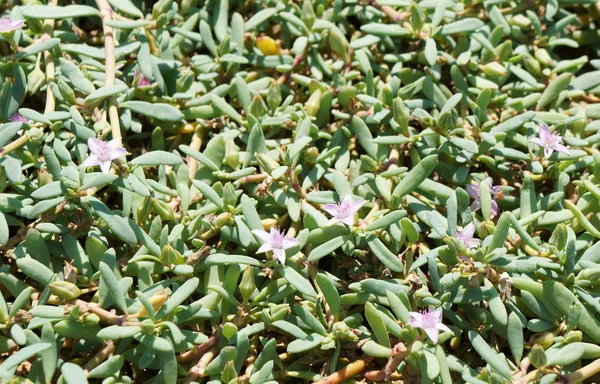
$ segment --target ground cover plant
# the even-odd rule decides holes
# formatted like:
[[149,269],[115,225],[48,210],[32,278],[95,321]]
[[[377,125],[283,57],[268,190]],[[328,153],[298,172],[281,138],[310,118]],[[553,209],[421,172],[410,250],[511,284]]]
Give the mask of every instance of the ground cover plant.
[[297,1],[181,0],[11,1],[0,1],[0,283],[0,380],[7,383],[367,383],[556,383],[599,382],[600,364],[600,4],[595,0],[509,1],[307,0]]

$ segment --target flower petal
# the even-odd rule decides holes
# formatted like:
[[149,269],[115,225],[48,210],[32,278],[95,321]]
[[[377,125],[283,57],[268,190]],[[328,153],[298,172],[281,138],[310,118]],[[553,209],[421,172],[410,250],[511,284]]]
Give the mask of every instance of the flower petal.
[[330,204],[326,204],[322,205],[322,209],[329,214],[333,216],[337,216],[339,206],[337,204],[333,204],[329,203]]
[[447,326],[444,324],[440,323],[435,326],[439,329],[437,330],[453,333],[451,329]]
[[98,154],[104,144],[103,141],[93,137],[88,139],[88,148],[90,152],[94,154]]
[[419,328],[423,328],[423,324],[421,320],[422,319],[415,318],[411,318],[408,324],[414,327]]
[[340,220],[343,223],[349,226],[353,226],[355,221],[355,219],[354,214],[352,215],[347,217]]
[[340,219],[336,218],[338,217],[334,217],[330,219],[325,225],[326,226],[330,226],[336,224],[334,223],[340,222]]
[[547,157],[551,156],[551,155],[553,152],[554,151],[553,148],[545,147],[544,150],[544,156]]
[[543,141],[545,141],[550,137],[551,133],[547,125],[545,124],[540,124],[539,131],[539,138]]
[[110,171],[111,167],[111,161],[104,161],[100,163],[100,166],[103,173],[107,173]]
[[494,193],[495,194],[499,192],[503,189],[503,186],[501,185],[496,185],[498,186],[493,186],[491,189]]
[[100,165],[101,162],[97,156],[93,154],[92,154],[89,156],[83,161],[82,166],[86,167],[91,167],[95,166]]
[[491,216],[493,217],[497,216],[499,210],[498,203],[494,200],[492,200]]
[[468,248],[473,248],[477,247],[481,244],[481,240],[479,239],[471,239],[467,241],[466,244]]
[[439,336],[439,330],[436,328],[424,328],[425,331],[429,338],[433,343],[433,344],[437,344]]
[[271,235],[267,232],[263,230],[256,230],[256,229],[251,231],[252,233],[265,243],[271,244]]
[[264,253],[273,249],[269,243],[266,242],[261,245],[261,247],[255,252],[258,253]]
[[124,148],[120,147],[112,149],[110,157],[112,161],[126,155],[127,154],[127,150]]
[[299,244],[299,240],[294,238],[289,237],[285,237],[283,241],[282,248],[285,249],[293,248]]
[[352,214],[352,216],[360,210],[360,209],[367,201],[363,199],[359,199],[351,203],[351,207],[350,210]]
[[475,227],[473,223],[471,222],[460,231],[461,237],[467,241],[471,240],[473,238],[475,231]]
[[284,250],[280,249],[274,249],[273,252],[274,257],[283,265],[285,265],[285,259],[286,255]]
[[540,139],[538,138],[530,138],[529,141],[541,147],[545,147],[545,143]]
[[558,144],[558,143],[554,146],[554,150],[556,150],[558,152],[565,153],[569,153],[569,151],[567,147],[561,144]]
[[481,206],[481,204],[479,198],[472,203],[470,207],[471,211],[475,212],[479,210]]
[[480,188],[478,184],[475,184],[473,183],[466,186],[466,189],[470,197],[474,199],[479,199],[480,195]]

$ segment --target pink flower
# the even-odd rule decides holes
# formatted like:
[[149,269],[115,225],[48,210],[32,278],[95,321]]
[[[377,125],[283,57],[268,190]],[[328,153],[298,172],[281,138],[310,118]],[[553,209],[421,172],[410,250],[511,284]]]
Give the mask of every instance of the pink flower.
[[462,240],[465,244],[467,248],[472,248],[478,246],[482,241],[478,239],[474,239],[475,227],[474,223],[470,223],[460,231],[458,231],[454,237],[459,240]]
[[[468,193],[474,200],[470,208],[472,211],[476,211],[480,209],[481,205],[480,198],[480,187],[478,183],[472,183],[466,186],[466,188]],[[492,179],[488,177],[484,180],[489,187],[492,198],[492,208],[491,212],[492,218],[498,214],[498,205],[496,201],[498,192],[501,192],[502,186],[492,186]]]
[[539,128],[539,138],[533,138],[529,140],[531,142],[543,148],[545,157],[548,157],[555,151],[563,153],[568,153],[568,149],[564,145],[560,144],[563,138],[557,133],[551,133],[549,129],[545,124],[541,124]]
[[354,216],[367,201],[363,199],[359,199],[353,202],[351,197],[346,196],[342,201],[336,204],[326,204],[321,208],[333,217],[325,224],[328,226],[338,222],[341,222],[351,227],[354,223]]
[[257,253],[263,253],[268,251],[272,251],[275,258],[283,265],[285,264],[285,250],[297,246],[300,242],[296,239],[285,236],[285,232],[281,231],[277,228],[271,228],[270,233],[263,230],[252,230],[253,234],[263,241],[263,245],[258,249]]
[[434,310],[430,309],[426,311],[412,312],[409,313],[412,318],[409,320],[409,324],[412,326],[423,329],[426,333],[431,341],[435,344],[437,344],[440,329],[442,331],[452,332],[447,326],[441,323],[442,317],[442,309],[436,309]]
[[24,24],[23,20],[12,20],[12,18],[8,16],[3,16],[0,20],[0,33],[9,33],[21,28],[25,25]]
[[152,85],[151,80],[147,79],[141,72],[137,66],[134,75],[134,81],[139,78],[137,82],[136,87],[146,87]]
[[10,116],[9,121],[13,122],[28,123],[29,121],[29,119],[28,119],[17,112]]
[[118,140],[112,140],[107,143],[101,140],[94,138],[90,138],[88,141],[88,147],[90,151],[90,156],[86,158],[82,165],[85,167],[90,167],[100,165],[101,169],[103,173],[108,173],[110,169],[112,161],[127,154],[127,152],[124,148],[120,146]]

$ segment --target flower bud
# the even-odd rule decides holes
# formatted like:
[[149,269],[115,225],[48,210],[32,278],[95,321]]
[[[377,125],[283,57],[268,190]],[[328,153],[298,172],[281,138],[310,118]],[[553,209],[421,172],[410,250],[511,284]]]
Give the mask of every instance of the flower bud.
[[398,124],[401,128],[403,132],[408,132],[408,125],[409,121],[410,113],[408,109],[401,98],[398,97],[394,99],[393,104],[392,110],[394,119]]
[[419,31],[423,26],[425,22],[426,18],[423,12],[420,8],[417,3],[413,3],[411,6],[411,12],[410,23],[412,27],[413,27],[415,31]]
[[71,300],[75,299],[81,295],[82,291],[74,284],[70,282],[64,281],[55,281],[49,284],[49,288],[52,293],[57,296],[65,300]]
[[257,159],[260,167],[269,174],[270,174],[276,169],[280,167],[280,164],[270,158],[270,157],[263,153],[259,153],[257,156]]
[[550,347],[553,343],[554,337],[555,336],[552,332],[548,331],[541,333],[532,341],[537,345],[538,345],[544,349],[546,349]]
[[159,0],[159,1],[155,3],[152,9],[152,19],[156,20],[157,19],[162,15],[167,13],[166,12],[170,9],[172,2],[173,4],[173,0]]
[[162,220],[166,221],[173,220],[175,216],[174,211],[172,206],[161,200],[155,198],[151,198],[151,203],[154,210],[160,217]]
[[556,227],[551,236],[549,240],[549,244],[555,246],[559,250],[564,250],[566,246],[567,242],[568,234],[566,225],[560,222]]
[[517,14],[508,20],[510,25],[515,25],[522,29],[528,29],[531,25],[532,22],[529,18],[522,14]]
[[342,106],[347,107],[350,103],[352,98],[356,96],[357,94],[357,89],[353,86],[343,86],[338,89],[337,93],[337,97],[338,101]]
[[[595,285],[600,279],[600,268],[587,268],[580,271],[576,278],[577,285],[582,286],[591,286]],[[582,283],[585,281],[585,284]]]
[[191,87],[195,79],[193,71],[189,71],[177,78],[176,83],[176,88],[178,92],[186,93]]
[[445,111],[444,113],[439,116],[438,115],[437,123],[438,127],[444,132],[446,132],[450,131],[456,127],[457,123],[456,119],[452,112],[453,111]]
[[184,257],[176,250],[169,244],[167,244],[162,248],[159,258],[160,262],[164,265],[174,265],[183,264],[185,261]]
[[569,344],[570,343],[581,342],[583,337],[583,336],[581,331],[571,331],[566,334],[564,339],[565,343]]
[[68,103],[69,104],[73,105],[77,103],[75,94],[73,90],[63,79],[59,78],[57,82],[60,92],[63,97],[64,101]]
[[235,205],[237,201],[237,197],[235,188],[231,182],[228,182],[223,185],[222,190],[221,192],[223,201],[226,207],[227,206],[235,206]]
[[277,219],[271,218],[267,218],[269,219],[265,219],[261,220],[261,223],[265,231],[270,231],[270,230],[278,225],[278,223]]
[[256,39],[256,44],[257,48],[266,56],[273,55],[280,55],[280,49],[278,45],[275,40],[268,36],[262,36]]
[[304,0],[302,6],[302,15],[301,19],[306,25],[309,30],[313,28],[312,27],[317,17],[314,10],[313,5],[311,0]]
[[319,156],[319,152],[317,148],[315,147],[310,147],[303,153],[303,157],[306,163],[311,164],[315,164],[316,160]]
[[506,40],[505,42],[499,45],[495,48],[496,56],[497,56],[499,61],[501,62],[505,61],[512,56],[513,51],[513,47],[512,40]]
[[239,165],[239,148],[235,143],[233,139],[228,139],[226,142],[225,154],[225,158],[226,162],[232,169],[236,169]]
[[249,266],[247,266],[243,274],[239,287],[240,292],[242,296],[243,302],[245,304],[247,304],[251,296],[256,289],[253,268]]
[[529,355],[529,358],[533,366],[537,368],[541,368],[547,365],[547,358],[543,347],[538,344],[535,344],[532,348]]
[[235,367],[235,363],[232,359],[225,364],[223,371],[221,375],[221,382],[224,383],[228,383],[232,381],[237,379],[238,375],[237,374],[237,370]]
[[358,337],[350,328],[345,322],[340,321],[333,324],[332,329],[332,335],[337,339],[342,342],[353,342],[359,339]]
[[36,127],[31,128],[25,132],[25,135],[32,141],[37,142],[41,142],[41,139],[42,141],[44,135],[42,130]]
[[553,63],[553,61],[549,54],[547,50],[543,48],[540,48],[535,51],[534,55],[535,57],[542,65],[547,66],[551,66]]
[[500,63],[496,62],[491,62],[484,65],[480,66],[480,69],[487,75],[491,77],[504,76],[507,74],[507,70]]
[[81,320],[84,325],[95,325],[99,323],[100,322],[100,318],[97,314],[93,313],[87,313],[83,315]]
[[272,83],[268,90],[267,97],[267,103],[269,107],[271,110],[275,110],[280,105],[282,101],[282,97],[280,88],[279,84],[275,83]]
[[322,92],[319,88],[317,90],[313,92],[309,99],[307,101],[305,105],[305,109],[308,116],[315,117],[318,112],[320,108],[320,105],[322,96]]
[[155,326],[154,322],[150,319],[145,319],[147,320],[142,321],[140,325],[143,334],[151,334],[154,332]]
[[252,100],[252,101],[249,108],[249,114],[253,115],[254,116],[260,116],[264,115],[267,109],[265,104],[260,95],[256,95]]
[[335,340],[333,336],[331,335],[329,335],[327,336],[321,340],[321,350],[327,350],[335,348]]
[[361,167],[367,171],[370,172],[375,172],[379,169],[379,165],[378,164],[375,160],[370,157],[366,155],[361,155],[360,159],[361,161]]
[[328,41],[332,51],[340,55],[345,61],[348,56],[349,44],[347,40],[344,36],[339,33],[337,29],[330,29],[328,35]]
[[[156,313],[162,306],[166,301],[168,299],[168,295],[165,291],[161,290],[153,295],[148,300]],[[149,316],[149,314],[143,305],[138,312],[130,317],[131,318],[145,317]]]
[[290,313],[290,311],[289,304],[281,304],[271,307],[270,311],[271,321],[275,321],[282,320],[287,317]]
[[223,336],[229,339],[236,335],[238,331],[238,327],[234,324],[230,322],[226,322],[222,327],[222,332]]
[[214,221],[216,229],[220,229],[224,226],[228,224],[229,224],[232,219],[233,215],[229,212],[223,212],[216,217]]
[[41,187],[45,185],[50,184],[53,180],[53,178],[51,174],[45,169],[40,169],[38,172],[37,178],[38,182],[38,186]]
[[541,66],[539,61],[537,61],[534,57],[529,54],[528,53],[525,57],[524,62],[525,67],[528,72],[535,76],[541,76],[542,74]]
[[43,71],[37,66],[27,77],[27,88],[29,95],[37,93],[44,83],[45,81],[45,75]]
[[385,85],[381,90],[379,95],[379,99],[387,106],[391,106],[393,103],[393,96],[392,91],[389,85]]

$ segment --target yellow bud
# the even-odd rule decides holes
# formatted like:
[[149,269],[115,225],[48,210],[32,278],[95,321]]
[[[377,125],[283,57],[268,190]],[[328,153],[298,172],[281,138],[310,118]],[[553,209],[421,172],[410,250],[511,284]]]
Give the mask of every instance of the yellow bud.
[[[168,299],[168,295],[162,290],[150,297],[148,300],[156,313],[166,301]],[[135,314],[130,316],[129,318],[133,318],[144,317],[149,316],[149,314],[144,306],[142,306],[139,311]]]
[[257,38],[256,43],[257,48],[266,56],[275,55],[280,55],[280,49],[276,42],[271,37],[265,36]]
[[507,74],[507,70],[500,63],[496,62],[491,62],[481,66],[480,65],[480,69],[487,75],[493,77],[500,76],[504,76]]
[[261,222],[265,231],[271,231],[269,230],[277,225],[277,220],[275,219],[270,218],[268,219],[263,219]]
[[66,300],[71,300],[76,298],[82,294],[81,290],[74,284],[70,282],[64,281],[56,281],[49,284],[50,291],[54,294]]
[[322,92],[319,88],[316,91],[312,93],[312,94],[308,100],[305,105],[306,113],[307,111],[308,116],[316,116],[320,108],[320,105],[322,96]]

